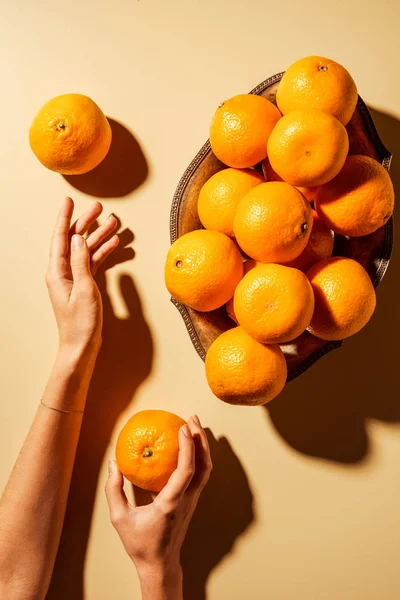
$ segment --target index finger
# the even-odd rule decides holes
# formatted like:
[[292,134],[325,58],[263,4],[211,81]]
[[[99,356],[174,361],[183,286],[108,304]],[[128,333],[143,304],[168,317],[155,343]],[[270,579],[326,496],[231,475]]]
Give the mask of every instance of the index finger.
[[170,477],[166,485],[158,495],[154,502],[160,505],[165,512],[169,512],[180,500],[190,483],[195,471],[195,451],[193,439],[189,428],[186,423],[179,431],[179,449],[178,464],[176,469]]
[[71,220],[74,208],[74,204],[72,198],[66,197],[63,202],[57,218],[50,245],[50,262],[56,269],[59,265],[59,260],[67,256],[69,248],[69,232]]

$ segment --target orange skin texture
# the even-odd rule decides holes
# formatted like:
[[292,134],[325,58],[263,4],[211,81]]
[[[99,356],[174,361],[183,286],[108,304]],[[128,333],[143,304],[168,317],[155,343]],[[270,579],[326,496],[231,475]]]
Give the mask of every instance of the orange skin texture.
[[265,182],[264,176],[250,169],[239,169],[227,168],[213,175],[203,186],[200,192],[198,200],[198,212],[200,220],[205,228],[223,233],[228,236],[233,237],[233,222],[237,207],[240,201],[248,192],[261,183]]
[[315,311],[309,329],[312,334],[324,340],[342,340],[360,331],[369,321],[375,309],[376,303],[376,295],[371,281],[365,269],[357,262],[352,259],[340,257],[333,257],[318,262],[307,272],[307,276],[311,283],[315,297]]
[[111,144],[112,133],[110,125],[106,117],[99,107],[89,97],[79,94],[65,94],[52,99],[43,106],[36,115],[32,123],[29,134],[29,138],[31,149],[42,164],[49,169],[67,175],[74,175],[86,173],[100,164],[107,154]]
[[[268,156],[262,163],[262,170],[266,181],[270,182],[274,181],[283,182],[284,180],[273,170],[269,161]],[[297,188],[305,197],[310,203],[314,202],[315,198],[316,191],[317,187],[306,187],[296,186]]]
[[210,128],[210,141],[212,149],[217,158],[228,166],[236,168],[250,168],[262,160],[267,156],[267,143],[271,132],[281,115],[275,105],[265,98],[257,95],[247,94],[240,94],[222,103],[217,109],[212,120]]
[[165,280],[167,288],[173,297],[179,301],[196,310],[203,312],[211,311],[225,304],[233,295],[235,289],[243,274],[243,263],[241,253],[235,244],[230,238],[219,232],[204,230],[196,230],[186,234],[174,242],[168,253],[165,266]]
[[277,93],[276,99],[279,109],[283,115],[299,108],[317,108],[333,116],[345,125],[349,122],[355,110],[358,99],[357,87],[349,72],[342,66],[333,60],[317,56],[311,56],[298,60],[287,69],[280,82]]
[[208,351],[205,362],[206,375],[208,383],[213,393],[220,399],[230,404],[252,406],[264,404],[270,401],[282,391],[287,379],[287,365],[282,351],[278,345],[265,346],[252,338],[239,326],[223,333],[213,342]]
[[116,459],[118,467],[122,474],[132,483],[143,489],[153,492],[159,492],[166,484],[170,476],[177,467],[179,448],[178,435],[179,429],[186,423],[180,417],[169,412],[158,410],[145,410],[135,414],[126,424],[121,431],[118,438],[116,448]]
[[313,225],[310,237],[306,247],[300,255],[291,262],[285,263],[286,265],[300,270],[304,272],[308,270],[315,263],[323,259],[328,258],[332,255],[334,244],[334,233],[328,228],[324,224],[315,211],[313,211]]
[[295,188],[287,183],[279,182],[267,182],[256,187],[241,200],[238,206],[234,222],[234,233],[239,245],[248,256],[262,263],[273,262],[285,262],[295,259],[304,249],[307,244],[312,229],[312,209],[302,194]]
[[286,343],[296,338],[309,326],[314,310],[314,294],[308,279],[301,271],[286,266],[275,264],[257,265],[246,274],[236,288],[234,298],[234,311],[238,322],[248,334],[261,343],[267,344]]
[[333,180],[318,190],[315,204],[318,215],[325,224],[334,231],[343,235],[356,237],[371,234],[384,225],[389,219],[393,213],[395,199],[393,186],[390,176],[381,164],[368,156],[353,155],[348,157],[342,170]]
[[295,186],[312,187],[323,185],[335,177],[343,167],[349,148],[349,141],[346,129],[339,121],[330,115],[314,108],[301,108],[293,111],[282,117],[271,134],[268,143],[268,157],[272,168],[283,180]]
[[[227,312],[229,317],[236,323],[237,323],[236,314],[235,316],[234,307],[234,299],[233,297],[227,302],[226,306],[226,310]],[[253,268],[259,264],[263,264],[258,262],[253,259],[248,259],[250,260],[246,260],[243,264],[243,276]]]

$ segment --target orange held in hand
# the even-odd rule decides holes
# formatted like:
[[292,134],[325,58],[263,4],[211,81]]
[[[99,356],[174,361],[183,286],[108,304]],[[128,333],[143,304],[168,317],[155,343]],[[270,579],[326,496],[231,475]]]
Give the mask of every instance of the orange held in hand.
[[299,270],[276,264],[267,264],[256,266],[248,272],[237,286],[234,297],[234,311],[238,322],[248,334],[261,343],[286,343],[299,336],[309,325],[313,314],[314,306],[314,297],[312,289],[306,276]]
[[186,422],[180,417],[162,410],[146,410],[137,413],[128,421],[119,434],[116,449],[116,459],[119,470],[131,483],[151,492],[159,492],[166,484],[170,476],[177,467],[179,448],[178,434],[179,430]]
[[173,297],[179,301],[198,311],[211,311],[225,304],[233,295],[235,289],[243,274],[243,264],[241,254],[234,242],[228,237],[220,232],[204,230],[197,230],[186,234],[174,242],[168,253],[165,266],[165,279],[167,288]]
[[279,182],[267,182],[256,187],[247,194],[239,203],[234,222],[234,231],[237,241],[244,252],[252,258],[263,263],[289,261],[295,259],[304,249],[307,244],[312,229],[312,210],[309,203],[297,189],[287,183]]
[[264,176],[251,169],[239,169],[227,168],[214,174],[203,186],[200,192],[198,200],[198,212],[200,220],[205,228],[223,233],[229,236],[233,236],[233,223],[237,207],[241,199],[252,189],[261,183],[265,182]]
[[46,103],[39,111],[35,117],[30,128],[29,137],[31,149],[42,164],[49,169],[67,175],[83,174],[95,168],[106,156],[110,147],[112,134],[109,122],[101,110],[89,97],[79,94],[65,94],[54,98]]
[[228,166],[236,168],[245,168],[252,167],[267,156],[267,144],[270,133],[281,116],[275,105],[265,98],[257,95],[247,94],[240,94],[220,104],[215,113],[210,126],[210,141],[212,149],[217,158]]
[[276,98],[279,109],[284,115],[299,108],[317,108],[335,117],[345,125],[349,122],[355,110],[358,98],[356,84],[347,70],[342,66],[333,60],[317,56],[311,56],[298,60],[287,69],[282,78],[279,85]]
[[318,214],[325,224],[337,233],[347,236],[363,236],[373,233],[387,222],[393,213],[395,199],[393,185],[389,174],[382,165],[370,157],[358,155],[353,155],[348,157],[342,170],[332,181],[317,190],[315,205]]
[[312,334],[324,340],[342,340],[360,331],[367,323],[375,310],[376,302],[375,290],[366,271],[359,263],[352,259],[340,257],[332,257],[317,263],[306,273],[311,283],[315,297],[315,311],[309,329]]
[[227,403],[241,405],[260,405],[270,401],[281,392],[285,384],[287,376],[287,365],[282,351],[278,345],[265,346],[253,339],[240,327],[236,327],[221,334],[210,347],[207,354],[205,364],[207,380],[212,392],[219,398]]
[[312,187],[319,186],[333,179],[343,167],[349,148],[348,134],[344,126],[334,117],[317,109],[309,108],[302,108],[291,112],[280,119],[271,134],[268,143],[268,157],[273,170],[285,181],[295,186]]

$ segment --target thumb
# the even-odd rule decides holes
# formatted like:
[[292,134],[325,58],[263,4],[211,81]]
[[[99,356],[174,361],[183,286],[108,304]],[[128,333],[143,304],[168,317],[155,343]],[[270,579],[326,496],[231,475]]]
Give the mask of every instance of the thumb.
[[80,235],[76,234],[72,236],[71,245],[71,269],[73,277],[75,283],[88,278],[92,278],[90,267],[90,254],[85,239]]
[[117,466],[116,462],[111,459],[108,463],[109,476],[105,486],[105,492],[109,509],[111,521],[115,527],[119,521],[123,518],[129,505],[128,501],[123,488],[123,477]]

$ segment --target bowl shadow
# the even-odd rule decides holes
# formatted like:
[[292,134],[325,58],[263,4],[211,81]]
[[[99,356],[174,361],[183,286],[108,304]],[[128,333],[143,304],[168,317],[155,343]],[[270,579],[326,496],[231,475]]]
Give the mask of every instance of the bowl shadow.
[[143,184],[149,175],[149,166],[139,143],[129,129],[116,120],[108,118],[112,132],[112,139],[110,148],[106,157],[96,168],[89,172],[81,175],[63,175],[67,182],[76,189],[89,195],[101,198],[120,198],[128,195]]
[[[289,384],[280,396],[263,408],[273,425],[282,437],[291,447],[304,454],[344,464],[356,464],[366,459],[371,449],[371,444],[366,427],[368,418],[390,423],[400,423],[400,404],[398,392],[398,357],[400,342],[400,313],[395,304],[400,292],[400,230],[395,228],[393,253],[390,266],[377,291],[377,308],[369,324],[357,335],[345,341],[341,349],[322,358],[311,369]],[[400,194],[400,120],[391,114],[369,107],[380,136],[393,155],[391,174],[396,194]]]

